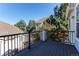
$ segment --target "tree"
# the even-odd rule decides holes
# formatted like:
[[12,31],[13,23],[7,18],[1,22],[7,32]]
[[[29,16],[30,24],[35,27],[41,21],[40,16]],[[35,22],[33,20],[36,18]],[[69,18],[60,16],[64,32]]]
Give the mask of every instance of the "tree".
[[34,20],[30,20],[28,25],[35,29],[36,28],[36,24]]
[[50,21],[48,17],[45,21],[50,24]]
[[59,12],[58,14],[59,7],[57,5],[54,9],[54,17],[57,19],[59,16]]
[[67,30],[67,27],[68,23],[66,19],[65,21],[66,12],[67,4],[65,3],[61,4],[60,6],[56,6],[54,9],[54,15],[50,15],[49,18],[46,19],[46,23],[47,22],[51,25],[57,26],[56,27],[56,29],[59,30]]
[[30,20],[27,26],[27,31],[28,29],[32,31],[35,29],[36,29],[36,25],[37,25],[35,21],[34,20]]
[[25,31],[26,24],[24,20],[23,19],[19,19],[21,20],[14,25],[19,28],[24,31]]
[[58,11],[59,15],[60,18],[64,20],[65,20],[66,13],[66,9],[68,4],[66,3],[62,3],[64,4],[61,4]]
[[[57,5],[54,9],[54,16],[53,16],[55,20],[52,22],[55,22],[54,26],[55,24],[57,28],[59,30],[64,30],[65,29],[66,31],[68,23],[66,19],[65,20],[66,12],[67,4],[65,3],[62,4],[58,7]],[[52,20],[52,19],[51,18],[51,20]]]

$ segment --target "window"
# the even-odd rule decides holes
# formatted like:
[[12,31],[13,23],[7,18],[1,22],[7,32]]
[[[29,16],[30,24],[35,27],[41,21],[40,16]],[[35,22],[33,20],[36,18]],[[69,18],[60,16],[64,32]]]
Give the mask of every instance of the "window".
[[76,34],[79,39],[79,6],[78,4],[76,11],[76,25],[77,25],[76,29],[77,33]]
[[76,9],[76,16],[78,22],[79,20],[79,4]]

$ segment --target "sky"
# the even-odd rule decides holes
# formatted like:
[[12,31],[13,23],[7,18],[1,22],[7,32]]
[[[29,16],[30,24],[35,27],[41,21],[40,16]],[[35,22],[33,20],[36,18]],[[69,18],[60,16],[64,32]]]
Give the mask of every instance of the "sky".
[[14,25],[12,24],[16,24],[20,19],[23,19],[26,23],[27,25],[30,19],[33,20],[37,21],[42,18],[45,17],[47,17],[54,13],[54,8],[57,4],[58,6],[61,4],[57,3],[3,3],[5,4],[1,3],[3,4],[0,3],[0,21],[1,21]]

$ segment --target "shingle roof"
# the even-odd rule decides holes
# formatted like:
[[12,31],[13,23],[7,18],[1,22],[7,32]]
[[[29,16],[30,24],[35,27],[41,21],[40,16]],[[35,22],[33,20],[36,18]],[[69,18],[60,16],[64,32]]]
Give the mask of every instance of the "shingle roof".
[[49,17],[44,17],[42,18],[37,21],[37,23],[41,23]]
[[17,27],[4,22],[0,21],[0,36],[4,35],[15,34],[19,33],[23,33],[24,32]]

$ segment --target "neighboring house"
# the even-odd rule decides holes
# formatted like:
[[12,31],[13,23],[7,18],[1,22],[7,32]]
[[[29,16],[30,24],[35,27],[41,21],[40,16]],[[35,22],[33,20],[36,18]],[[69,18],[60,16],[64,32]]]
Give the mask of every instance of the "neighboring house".
[[39,28],[43,26],[47,27],[51,27],[50,28],[54,26],[50,24],[45,21],[47,18],[48,17],[45,17],[41,19],[36,22],[37,24],[36,29],[39,30]]
[[[9,35],[13,34],[24,33],[24,32],[17,27],[14,26],[0,21],[0,36]],[[12,38],[10,36],[9,39],[12,39],[11,40],[9,40],[9,50],[14,50],[16,48],[17,48],[17,37],[15,36],[16,37],[12,36]],[[24,41],[25,41],[25,36],[23,35],[19,35],[18,38],[18,49],[21,49],[22,46]],[[0,37],[0,55],[3,55],[4,53],[4,38],[2,37]],[[8,39],[6,36],[5,38],[5,52],[9,51],[8,50]],[[14,47],[14,39],[15,41],[15,48]],[[11,46],[11,41],[12,40],[12,49]],[[27,37],[27,39],[28,39],[28,38]]]
[[[79,51],[79,4],[73,3],[69,3],[67,8],[66,19],[69,21],[68,25],[69,23],[68,27],[69,31],[74,31],[74,37],[73,35],[74,41],[73,39],[74,44],[78,51]],[[70,41],[72,42],[71,38],[71,34],[69,34]]]
[[36,22],[38,25],[40,27],[44,25],[46,25],[45,19],[46,21],[47,17],[45,17],[41,19]]

